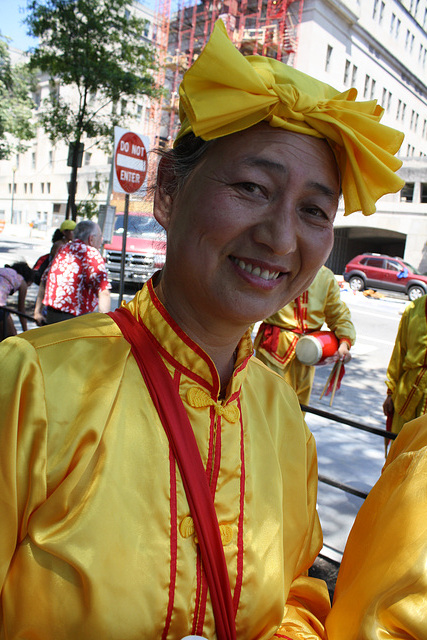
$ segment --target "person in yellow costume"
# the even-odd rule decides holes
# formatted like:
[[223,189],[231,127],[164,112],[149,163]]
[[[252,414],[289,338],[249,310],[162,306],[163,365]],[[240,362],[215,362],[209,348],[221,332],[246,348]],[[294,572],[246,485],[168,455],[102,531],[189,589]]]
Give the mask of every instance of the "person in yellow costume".
[[384,414],[391,419],[391,431],[398,434],[405,423],[427,412],[427,296],[423,296],[408,304],[402,315],[397,334],[394,347],[387,370],[387,396],[383,406]]
[[369,494],[357,516],[346,545],[336,585],[332,610],[326,622],[328,640],[389,640],[396,639],[427,640],[427,494],[426,489],[427,467],[427,416],[425,415],[406,424],[392,445],[381,476]]
[[296,392],[300,403],[308,406],[316,368],[301,363],[296,356],[295,351],[298,340],[301,336],[320,330],[325,322],[330,330],[334,332],[339,341],[339,346],[335,357],[347,362],[350,358],[349,352],[355,341],[356,335],[350,312],[345,302],[341,300],[340,289],[333,272],[324,266],[322,266],[309,288],[296,299],[265,320],[260,327],[254,343],[257,357],[274,371],[283,376]]
[[382,109],[374,102],[355,102],[355,89],[342,93],[275,60],[256,56],[245,58],[234,48],[220,20],[207,46],[183,80],[180,89],[181,129],[174,147],[160,159],[153,214],[167,232],[167,263],[130,302],[112,315],[92,314],[30,332],[5,342],[1,349],[0,386],[0,529],[1,637],[42,640],[147,640],[198,635],[211,640],[324,639],[324,621],[330,607],[326,584],[306,575],[323,543],[316,508],[317,472],[315,444],[303,420],[295,394],[282,379],[253,357],[249,326],[283,307],[308,287],[332,248],[334,219],[342,187],[347,213],[357,209],[372,214],[377,198],[403,186],[395,171],[402,164],[395,157],[403,135],[380,124]]

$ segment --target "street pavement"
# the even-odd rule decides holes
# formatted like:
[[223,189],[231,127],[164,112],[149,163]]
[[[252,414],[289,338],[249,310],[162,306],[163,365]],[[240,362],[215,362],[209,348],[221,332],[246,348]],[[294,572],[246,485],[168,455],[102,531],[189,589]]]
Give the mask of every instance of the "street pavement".
[[[386,388],[384,382],[388,364],[401,315],[408,301],[404,295],[392,295],[381,291],[384,297],[380,299],[368,299],[362,293],[351,292],[345,285],[341,295],[350,308],[357,333],[357,342],[352,350],[353,358],[346,368],[346,373],[331,407],[330,396],[319,398],[331,369],[329,365],[317,367],[310,406],[361,424],[384,429],[385,425],[382,409]],[[384,460],[384,439],[380,437],[308,412],[305,419],[316,439],[318,450],[319,474],[363,492],[368,492],[380,475]],[[347,537],[363,499],[320,482],[318,497],[318,508],[324,534],[324,544],[322,554],[336,563],[340,562]],[[51,233],[32,232],[31,238],[26,228],[15,229],[9,225],[0,236],[0,266],[18,259],[27,259],[31,267],[40,255],[49,251]],[[33,284],[28,291],[28,309],[32,311],[38,288]],[[112,307],[117,307],[118,295],[112,294]],[[132,292],[127,292],[124,299],[129,299],[133,296]],[[337,573],[332,565],[332,574]]]

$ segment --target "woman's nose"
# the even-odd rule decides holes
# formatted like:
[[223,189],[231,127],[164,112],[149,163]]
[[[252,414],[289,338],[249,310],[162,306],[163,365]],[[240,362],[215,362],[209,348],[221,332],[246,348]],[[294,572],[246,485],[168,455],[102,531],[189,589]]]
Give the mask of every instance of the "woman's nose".
[[286,255],[296,251],[299,243],[300,231],[299,219],[295,212],[287,208],[276,208],[261,220],[257,225],[254,231],[254,239],[257,243],[265,245],[276,255]]

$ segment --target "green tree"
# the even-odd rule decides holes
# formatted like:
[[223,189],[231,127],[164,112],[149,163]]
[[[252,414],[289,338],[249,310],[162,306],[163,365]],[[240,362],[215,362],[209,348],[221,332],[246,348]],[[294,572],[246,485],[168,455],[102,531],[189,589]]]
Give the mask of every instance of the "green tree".
[[[70,187],[66,216],[76,218],[75,196],[80,146],[85,138],[104,138],[112,135],[113,127],[121,122],[126,115],[125,105],[140,95],[156,96],[154,73],[155,63],[154,51],[143,38],[146,21],[135,16],[129,9],[129,0],[29,0],[26,22],[31,35],[39,38],[39,44],[31,53],[30,66],[50,76],[52,90],[43,111],[41,122],[52,141],[63,140],[69,143],[72,151]],[[60,92],[61,86],[70,86],[77,89],[78,102],[63,99]]]
[[21,152],[25,149],[24,141],[32,139],[35,134],[35,127],[31,120],[34,104],[30,96],[31,82],[32,78],[27,65],[23,64],[12,65],[10,57],[7,39],[0,35],[0,159],[8,158],[13,151]]

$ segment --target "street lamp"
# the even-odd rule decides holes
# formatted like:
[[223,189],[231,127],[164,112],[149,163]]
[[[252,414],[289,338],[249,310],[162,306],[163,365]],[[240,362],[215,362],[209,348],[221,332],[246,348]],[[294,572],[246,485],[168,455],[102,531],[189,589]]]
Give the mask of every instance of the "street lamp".
[[11,218],[10,222],[13,223],[14,221],[14,204],[15,184],[15,174],[17,169],[18,168],[14,166],[12,169],[12,183],[11,204]]

